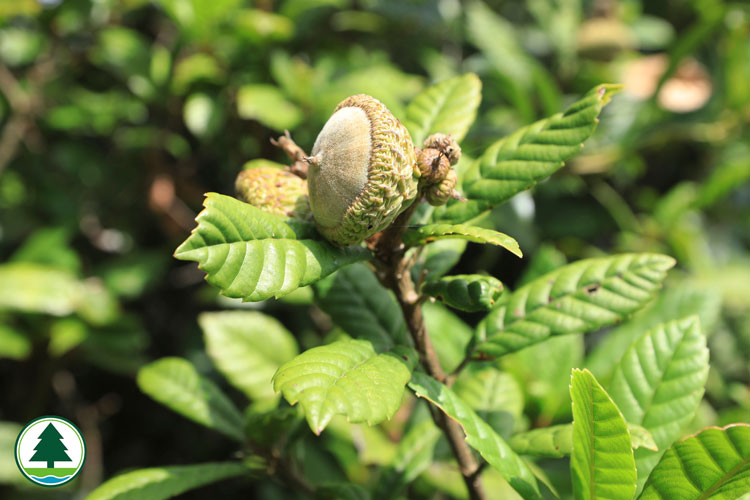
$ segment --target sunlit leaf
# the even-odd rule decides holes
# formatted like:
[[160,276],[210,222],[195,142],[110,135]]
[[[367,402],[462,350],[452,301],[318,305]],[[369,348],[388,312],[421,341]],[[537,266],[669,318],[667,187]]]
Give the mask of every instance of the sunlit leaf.
[[432,134],[437,133],[451,134],[456,141],[461,141],[474,121],[481,98],[481,82],[475,74],[470,73],[445,80],[428,88],[412,100],[406,111],[406,125],[416,146],[421,147],[423,141]]
[[[532,430],[514,435],[508,442],[513,449],[519,454],[553,458],[558,458],[570,455],[573,449],[573,424],[561,424]],[[650,449],[657,449],[649,432],[642,427],[631,424],[626,424],[631,437],[632,449],[644,447]]]
[[513,488],[526,499],[542,499],[534,475],[523,460],[515,454],[505,441],[460,398],[451,390],[431,377],[421,372],[415,372],[409,385],[416,395],[430,401],[462,426],[465,433],[467,443],[479,452],[482,457],[493,467],[498,470]]
[[701,500],[710,498],[714,500],[734,500],[750,492],[750,424],[735,424],[722,428],[708,428],[695,435],[674,444],[664,455],[651,473],[639,500],[661,500],[666,499]]
[[243,419],[241,414],[227,397],[214,383],[198,374],[192,364],[185,359],[170,357],[155,361],[141,368],[138,373],[137,382],[140,389],[152,398],[178,413],[200,424],[218,431],[239,441],[243,441]]
[[443,239],[464,239],[472,242],[479,243],[490,244],[503,247],[518,257],[523,257],[518,244],[515,239],[503,233],[489,229],[463,224],[452,225],[450,224],[430,224],[413,229],[409,229],[404,233],[403,238],[404,243],[408,246],[416,246]]
[[292,103],[286,100],[282,93],[275,87],[268,85],[255,84],[242,86],[238,92],[237,99],[238,113],[241,118],[257,120],[270,128],[280,131],[295,128],[302,118],[300,110]]
[[626,254],[582,260],[547,274],[505,296],[500,305],[493,309],[480,326],[480,332],[484,337],[478,348],[482,352],[496,356],[516,351],[556,335],[589,332],[602,326],[618,322],[648,303],[659,288],[667,270],[674,266],[675,260],[664,254]]
[[422,294],[440,299],[444,303],[453,308],[469,312],[485,311],[492,308],[502,293],[503,287],[500,281],[490,276],[482,275],[453,275],[442,277],[434,281],[424,283],[421,289]]
[[635,454],[638,471],[638,481],[639,489],[663,453],[682,433],[684,428],[691,420],[702,397],[709,369],[708,363],[709,355],[698,317],[692,316],[687,318],[666,323],[648,331],[629,348],[616,368],[609,386],[609,392],[628,422],[643,426],[651,433],[659,451],[640,449]]
[[224,295],[251,301],[257,301],[285,295],[302,286],[310,284],[346,265],[368,258],[369,254],[362,248],[337,249],[326,242],[308,239],[298,239],[292,228],[279,217],[262,211],[250,205],[230,197],[214,193],[208,193],[204,202],[205,209],[197,216],[198,225],[189,237],[175,252],[176,259],[197,261],[200,268],[207,272],[206,281],[221,289]]
[[570,390],[574,418],[573,427],[573,449],[571,459],[571,469],[574,495],[577,500],[595,500],[605,498],[613,500],[631,500],[635,490],[636,471],[630,436],[624,418],[612,400],[589,371],[574,369],[572,373]]
[[377,354],[369,341],[347,339],[307,350],[281,367],[273,378],[274,390],[279,391],[290,404],[301,403],[310,428],[319,435],[335,414],[345,415],[351,423],[365,422],[373,425],[391,417],[399,408],[405,387],[415,363],[414,353],[409,349],[397,348],[392,352]]

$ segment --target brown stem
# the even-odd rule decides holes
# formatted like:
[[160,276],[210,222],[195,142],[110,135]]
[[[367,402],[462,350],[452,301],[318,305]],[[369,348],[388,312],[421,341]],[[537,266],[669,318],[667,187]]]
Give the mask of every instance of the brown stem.
[[297,145],[291,137],[289,131],[285,131],[285,135],[281,136],[277,139],[271,139],[272,144],[282,149],[293,163],[288,167],[290,172],[305,180],[308,174],[308,156],[302,148]]
[[[445,382],[446,376],[432,344],[424,322],[420,299],[411,276],[412,261],[406,257],[402,237],[417,204],[416,202],[401,214],[392,225],[371,243],[378,262],[375,266],[378,277],[383,284],[394,292],[419,355],[420,362],[426,373],[441,382]],[[487,498],[480,477],[481,469],[465,440],[463,429],[456,421],[450,418],[437,407],[431,406],[432,417],[436,424],[443,432],[448,440],[472,500],[483,500]]]

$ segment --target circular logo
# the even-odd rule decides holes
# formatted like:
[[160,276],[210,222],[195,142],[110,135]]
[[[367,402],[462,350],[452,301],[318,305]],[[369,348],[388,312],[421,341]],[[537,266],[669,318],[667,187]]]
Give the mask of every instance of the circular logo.
[[66,419],[55,416],[44,416],[29,422],[20,432],[15,444],[15,457],[18,468],[25,477],[34,483],[42,486],[53,487],[62,485],[70,481],[77,476],[84,464],[86,456],[86,445],[80,430],[71,422]]

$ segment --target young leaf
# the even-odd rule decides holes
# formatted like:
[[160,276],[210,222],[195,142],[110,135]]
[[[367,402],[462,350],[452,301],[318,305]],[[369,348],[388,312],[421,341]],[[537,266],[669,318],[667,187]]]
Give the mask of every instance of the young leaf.
[[191,363],[184,359],[172,357],[159,359],[141,368],[137,376],[137,383],[140,389],[152,398],[176,412],[200,424],[218,431],[239,441],[243,441],[243,419],[241,414],[223,392],[209,380],[199,375]]
[[574,418],[573,427],[573,448],[571,460],[571,468],[574,495],[577,500],[594,500],[604,498],[615,500],[631,500],[635,490],[636,471],[630,436],[624,419],[617,407],[589,371],[574,369],[572,373],[570,390]]
[[284,363],[292,359],[298,352],[296,340],[276,319],[258,312],[250,311],[227,311],[201,314],[197,319],[203,332],[207,352],[216,366],[234,386],[241,390],[251,399],[258,400],[273,398],[272,378],[277,369]]
[[397,498],[402,488],[412,482],[425,470],[429,467],[433,460],[435,446],[442,432],[429,418],[411,428],[401,440],[397,452],[390,469],[386,470],[377,483],[373,498],[378,499],[388,499]]
[[190,490],[224,479],[248,474],[249,470],[247,466],[240,463],[208,463],[184,466],[161,467],[136,470],[119,475],[106,481],[89,494],[86,500],[161,500],[168,499]]
[[463,224],[452,225],[448,224],[430,224],[414,229],[408,229],[403,236],[403,242],[407,247],[423,245],[427,243],[443,239],[463,239],[477,243],[490,244],[503,247],[518,257],[522,257],[522,253],[516,240],[509,236],[503,233],[489,229]]
[[416,371],[408,385],[418,397],[424,398],[436,405],[447,415],[458,422],[464,429],[467,443],[479,452],[482,457],[493,467],[498,470],[513,488],[526,499],[542,499],[534,475],[526,464],[491,427],[476,414],[469,406],[451,390],[426,374]]
[[351,423],[365,422],[372,426],[391,417],[399,408],[406,383],[409,379],[415,363],[412,350],[397,347],[393,352],[377,354],[369,341],[347,339],[310,349],[279,368],[273,378],[274,390],[280,391],[291,405],[300,401],[310,428],[319,435],[335,414],[345,415]]
[[204,202],[205,208],[197,217],[198,224],[186,241],[179,246],[175,252],[176,259],[196,261],[207,274],[206,281],[221,289],[224,295],[250,301],[258,301],[287,294],[299,287],[313,283],[340,268],[354,262],[367,259],[369,254],[364,248],[352,247],[345,249],[336,248],[326,242],[309,239],[299,239],[291,227],[279,217],[265,212],[231,197],[209,192]]
[[[558,458],[572,454],[573,448],[573,424],[562,424],[532,430],[514,435],[509,441],[509,445],[519,454],[553,458]],[[633,449],[644,447],[655,450],[656,446],[650,433],[642,427],[631,424],[627,424],[631,439],[631,444]]]
[[628,421],[643,426],[651,433],[660,451],[638,450],[635,455],[638,469],[638,481],[639,489],[666,449],[680,436],[685,425],[690,422],[702,397],[709,367],[708,363],[709,355],[698,317],[692,316],[660,325],[646,333],[631,346],[615,369],[609,388],[612,397]]
[[614,94],[622,88],[618,85],[603,84],[594,88],[564,112],[534,123],[492,144],[464,177],[462,187],[468,202],[453,200],[437,215],[437,219],[457,223],[463,222],[478,215],[492,207],[508,200],[519,192],[530,188],[562,167],[565,161],[580,150],[584,141],[593,134],[598,122],[598,115]]
[[701,500],[710,498],[716,500],[734,500],[750,492],[750,424],[733,424],[723,428],[708,428],[695,435],[676,443],[667,451],[651,473],[639,500],[659,500],[666,499]]
[[406,328],[401,310],[392,294],[383,287],[371,271],[363,265],[358,264],[342,268],[331,280],[318,283],[315,288],[319,306],[328,314],[336,324],[353,337],[369,340],[378,352],[390,349],[397,344],[404,344],[406,340]]
[[470,73],[445,80],[428,88],[415,98],[407,107],[405,124],[410,133],[414,144],[419,148],[428,136],[435,133],[451,134],[455,140],[459,142],[463,139],[474,120],[481,100],[481,82],[475,74]]
[[435,281],[425,283],[421,288],[421,293],[425,295],[438,298],[447,305],[453,308],[469,312],[485,311],[492,308],[502,293],[503,287],[500,281],[490,276],[482,275],[454,275],[443,277]]
[[493,309],[480,325],[479,333],[484,335],[484,341],[476,347],[487,354],[497,356],[516,351],[539,342],[554,335],[588,332],[609,324],[618,322],[643,306],[651,299],[675,261],[667,255],[643,253],[639,254],[623,254],[601,258],[585,259],[556,270],[518,289],[501,301],[500,305]]

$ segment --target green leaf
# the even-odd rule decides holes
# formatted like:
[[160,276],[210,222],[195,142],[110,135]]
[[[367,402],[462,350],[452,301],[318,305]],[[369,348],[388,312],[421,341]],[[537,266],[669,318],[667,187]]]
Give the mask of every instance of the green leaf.
[[476,117],[476,113],[481,100],[481,82],[475,74],[471,73],[448,79],[431,86],[414,98],[407,108],[405,124],[410,133],[415,146],[420,147],[425,139],[432,134],[437,133],[451,134],[455,140],[459,142],[463,139]]
[[639,500],[660,500],[667,499],[698,500],[710,499],[719,500],[735,500],[750,491],[750,424],[734,424],[723,428],[708,428],[695,435],[674,444],[665,454],[651,473]]
[[238,113],[241,118],[248,119],[254,119],[274,130],[281,131],[295,128],[302,119],[302,113],[294,104],[286,100],[283,94],[276,87],[269,85],[255,84],[242,86],[238,91],[237,98]]
[[403,315],[393,295],[382,286],[372,272],[364,265],[357,264],[343,268],[337,272],[332,281],[319,282],[315,288],[319,306],[328,314],[336,324],[353,337],[371,341],[377,352],[388,350],[397,344],[406,344],[406,328]]
[[140,369],[137,376],[137,384],[141,390],[155,400],[176,412],[200,424],[218,431],[239,441],[243,441],[243,417],[229,399],[214,383],[200,375],[190,362],[181,358],[169,357],[152,362]]
[[436,444],[443,432],[428,418],[411,428],[401,440],[390,468],[384,471],[377,483],[373,498],[380,499],[388,499],[397,498],[402,489],[407,485],[412,483],[420,474],[428,468],[433,461],[434,449]]
[[438,298],[447,305],[453,308],[469,312],[485,311],[492,308],[502,293],[503,287],[500,281],[490,276],[482,275],[453,275],[439,278],[438,280],[425,283],[421,288],[421,293],[425,295]]
[[583,142],[594,133],[600,111],[622,87],[618,85],[603,84],[594,88],[564,112],[531,124],[492,144],[464,176],[462,190],[468,201],[451,200],[437,217],[441,220],[460,223],[476,216],[496,205],[503,203],[519,192],[529,189],[561,168],[566,160],[581,150]]
[[721,295],[712,289],[682,283],[677,287],[667,287],[653,302],[637,313],[628,321],[611,330],[592,350],[586,361],[586,367],[603,383],[607,385],[617,364],[633,342],[637,341],[646,331],[668,321],[675,320],[694,314],[699,316],[701,324],[708,337],[719,317],[721,306]]
[[249,470],[247,466],[239,463],[205,463],[196,465],[164,467],[141,469],[119,475],[103,483],[87,496],[85,500],[161,500],[171,498],[193,489],[221,480],[248,474]]
[[[509,441],[509,445],[519,454],[553,458],[558,458],[572,454],[573,448],[573,424],[561,424],[532,430],[514,435]],[[627,424],[631,439],[631,444],[633,449],[644,447],[651,449],[657,449],[650,433],[643,427],[631,424]]]
[[522,349],[556,335],[588,332],[609,324],[620,321],[649,302],[675,261],[667,255],[643,253],[639,254],[623,254],[601,258],[585,259],[558,269],[520,288],[502,300],[500,305],[493,309],[480,325],[479,334],[485,337],[477,349],[490,355],[498,356]]
[[542,499],[535,477],[524,461],[510,448],[506,442],[461,399],[453,391],[426,374],[416,371],[408,385],[418,397],[424,398],[436,405],[447,415],[458,422],[464,429],[467,443],[479,452],[482,457],[493,467],[498,470],[513,488],[526,499]]
[[662,324],[647,332],[629,348],[616,368],[609,387],[610,394],[629,422],[643,426],[650,432],[660,451],[638,450],[635,455],[638,469],[638,485],[640,489],[650,472],[666,449],[682,434],[683,429],[691,420],[702,397],[709,370],[709,355],[698,317],[693,316]]
[[398,347],[392,352],[377,354],[369,341],[347,339],[310,349],[282,366],[273,377],[274,390],[281,392],[286,400],[293,405],[300,401],[310,428],[319,435],[335,414],[345,415],[351,423],[365,422],[372,426],[391,417],[399,408],[406,383],[409,379],[415,363],[413,351]]
[[30,355],[32,348],[31,340],[22,332],[8,325],[0,323],[0,358],[7,358],[17,360],[21,360],[25,359]]
[[417,282],[422,275],[422,271],[425,271],[424,280],[429,281],[436,279],[446,273],[457,264],[466,248],[467,244],[467,240],[451,239],[439,240],[424,246],[422,251],[423,261],[417,262],[413,269],[414,282]]
[[368,258],[369,252],[360,247],[338,249],[326,242],[307,239],[298,239],[292,228],[279,217],[262,211],[250,205],[230,197],[214,193],[208,193],[204,202],[205,209],[196,217],[198,224],[186,241],[179,246],[175,252],[176,259],[196,261],[207,274],[206,281],[221,289],[224,295],[249,301],[257,301],[285,295],[302,286],[310,284],[346,265]]
[[0,309],[13,309],[27,312],[42,313],[58,316],[65,316],[71,314],[75,311],[81,286],[75,276],[67,272],[52,267],[31,263],[17,262],[0,265]]
[[258,400],[274,398],[272,379],[273,375],[282,364],[292,359],[298,352],[296,340],[276,319],[258,312],[248,311],[233,311],[229,312],[202,313],[197,319],[203,331],[207,353],[217,367],[233,385],[241,390],[251,399]]
[[572,373],[570,390],[574,418],[573,427],[573,450],[571,458],[571,469],[574,495],[577,500],[593,500],[605,498],[613,500],[632,500],[635,489],[636,471],[630,436],[624,419],[614,402],[589,371],[574,369]]
[[489,229],[463,224],[452,225],[448,224],[430,224],[414,229],[410,229],[405,232],[403,236],[403,241],[406,246],[419,246],[431,242],[443,239],[455,238],[462,239],[477,243],[490,244],[503,247],[518,257],[522,257],[522,253],[516,240],[509,236],[503,233]]
[[446,372],[452,372],[461,362],[465,356],[467,347],[472,337],[472,330],[467,324],[439,302],[434,303],[426,302],[422,307],[425,325],[429,334],[441,365]]

